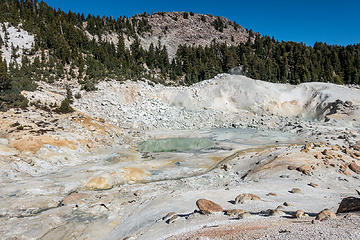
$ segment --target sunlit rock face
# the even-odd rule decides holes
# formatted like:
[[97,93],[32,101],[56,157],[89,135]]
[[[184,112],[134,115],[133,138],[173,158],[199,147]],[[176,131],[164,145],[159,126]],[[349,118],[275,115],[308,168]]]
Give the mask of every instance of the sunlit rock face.
[[139,145],[139,150],[143,152],[181,152],[199,150],[209,148],[214,146],[214,142],[208,139],[204,138],[167,138],[165,139],[152,139],[144,142]]

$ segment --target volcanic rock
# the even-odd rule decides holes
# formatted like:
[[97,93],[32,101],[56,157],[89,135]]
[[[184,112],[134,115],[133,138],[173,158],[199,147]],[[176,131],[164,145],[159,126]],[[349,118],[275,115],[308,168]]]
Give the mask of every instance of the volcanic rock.
[[356,212],[360,211],[360,198],[351,197],[347,197],[342,200],[337,211],[337,213],[355,212]]
[[200,199],[196,201],[196,204],[199,209],[201,213],[205,214],[209,214],[219,212],[223,212],[223,208],[219,205],[218,204],[206,199]]

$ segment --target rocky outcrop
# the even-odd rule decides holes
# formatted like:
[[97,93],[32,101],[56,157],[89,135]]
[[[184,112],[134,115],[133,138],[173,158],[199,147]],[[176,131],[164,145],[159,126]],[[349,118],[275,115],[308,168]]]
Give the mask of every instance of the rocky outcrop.
[[[207,14],[207,15],[192,13],[191,14],[183,12],[162,12],[149,15],[137,15],[133,18],[146,18],[151,28],[151,33],[149,32],[145,33],[140,36],[141,43],[146,49],[152,44],[157,47],[159,40],[161,44],[166,46],[170,57],[174,57],[177,49],[179,45],[183,45],[208,46],[213,41],[230,45],[237,45],[246,42],[248,39],[249,34],[247,30],[239,25],[223,17],[218,17]],[[221,21],[224,27],[220,30],[215,28],[214,21]]]

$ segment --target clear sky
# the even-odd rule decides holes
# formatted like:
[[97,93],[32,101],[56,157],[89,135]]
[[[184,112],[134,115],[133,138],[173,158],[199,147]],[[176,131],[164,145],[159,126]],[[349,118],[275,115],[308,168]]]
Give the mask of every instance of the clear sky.
[[113,16],[115,18],[119,16],[132,16],[138,13],[149,12],[147,13],[166,11],[192,11],[196,13],[211,14],[217,16],[223,16],[231,20],[236,22],[246,28],[251,29],[262,34],[272,36],[279,40],[302,42],[312,46],[317,40],[331,44],[343,45],[360,43],[360,0],[291,0],[215,0],[183,0],[179,1],[165,0],[149,1],[151,0],[44,0],[48,5],[67,11],[69,10],[86,14]]

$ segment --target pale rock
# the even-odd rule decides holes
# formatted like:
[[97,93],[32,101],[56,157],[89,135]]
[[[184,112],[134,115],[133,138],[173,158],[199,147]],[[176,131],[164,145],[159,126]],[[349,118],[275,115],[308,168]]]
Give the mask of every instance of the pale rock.
[[223,208],[219,205],[218,204],[206,199],[200,199],[196,201],[196,204],[199,209],[201,213],[205,214],[209,214],[219,212],[223,212]]
[[336,218],[336,214],[328,209],[325,209],[323,210],[317,214],[317,215],[315,219],[316,220],[322,221],[330,218]]
[[247,193],[241,193],[243,194],[239,194],[235,199],[235,204],[241,203],[242,205],[245,201],[252,200],[260,200],[262,199],[258,196],[253,194]]

